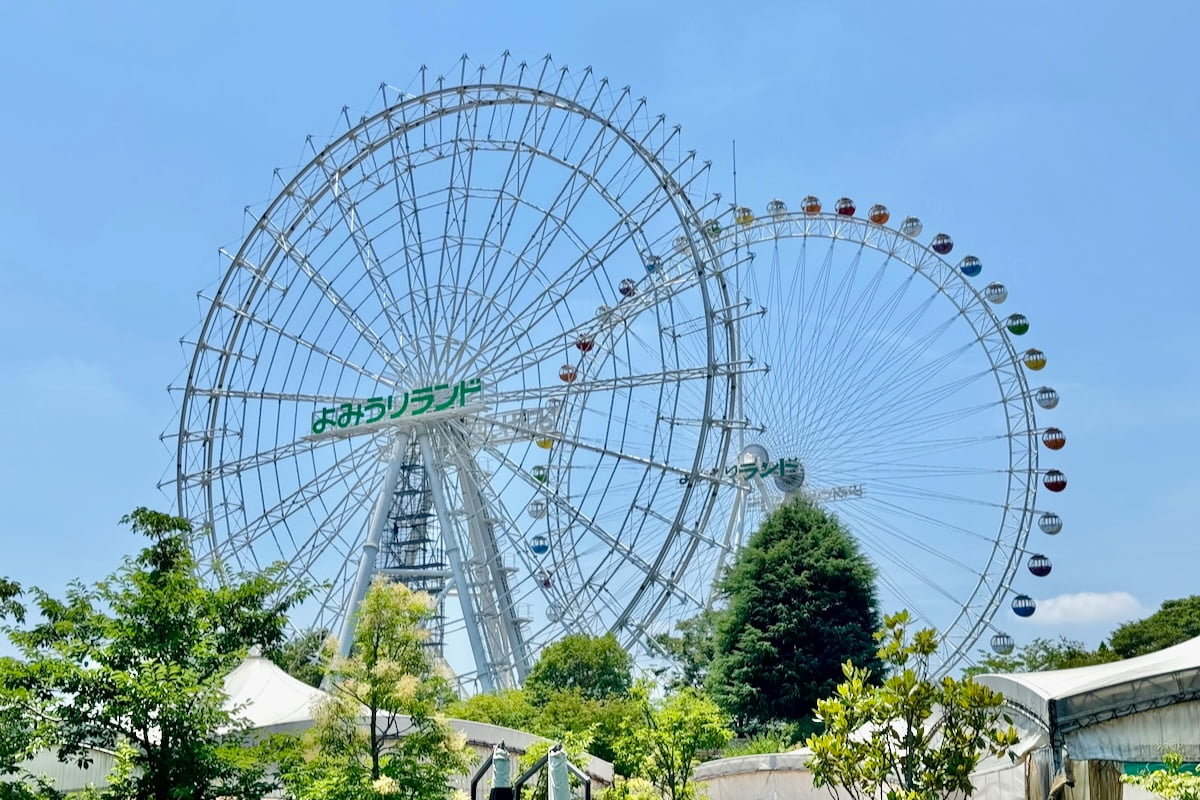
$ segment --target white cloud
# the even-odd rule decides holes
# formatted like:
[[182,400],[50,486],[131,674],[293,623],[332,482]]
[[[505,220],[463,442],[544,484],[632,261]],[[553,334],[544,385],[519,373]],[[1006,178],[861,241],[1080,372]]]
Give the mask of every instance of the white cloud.
[[1085,592],[1060,595],[1040,600],[1032,621],[1049,625],[1100,623],[1118,624],[1145,616],[1148,612],[1138,599],[1128,592],[1119,591],[1115,592]]

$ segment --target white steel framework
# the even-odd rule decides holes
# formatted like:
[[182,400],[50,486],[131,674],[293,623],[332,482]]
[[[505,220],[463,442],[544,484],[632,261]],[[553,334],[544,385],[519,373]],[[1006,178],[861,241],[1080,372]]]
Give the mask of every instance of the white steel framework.
[[740,339],[744,357],[768,364],[770,371],[747,376],[741,395],[741,411],[751,424],[738,434],[739,454],[724,469],[739,488],[727,497],[726,553],[734,551],[762,517],[787,497],[802,495],[836,513],[876,566],[881,611],[906,609],[939,631],[941,642],[936,667],[943,674],[971,657],[971,649],[989,631],[1002,648],[1011,618],[995,620],[1001,605],[1022,593],[1021,566],[1027,554],[1041,475],[1035,395],[1014,332],[996,312],[1008,290],[986,292],[971,279],[978,263],[939,253],[918,239],[913,219],[908,233],[852,214],[819,211],[808,197],[809,211],[790,212],[776,200],[758,217],[743,206],[713,221],[707,229],[723,259],[741,265],[731,272],[739,293],[758,303],[757,316],[743,320]]
[[179,511],[206,531],[197,556],[215,574],[282,561],[292,579],[320,585],[309,622],[350,642],[349,619],[373,577],[383,575],[435,594],[442,614],[436,641],[448,658],[467,651],[470,662],[451,665],[484,689],[518,684],[539,647],[567,631],[616,631],[627,646],[652,648],[648,632],[702,609],[722,537],[708,531],[735,429],[737,381],[756,369],[738,354],[736,304],[700,220],[691,192],[706,169],[679,142],[679,132],[629,92],[586,70],[516,62],[506,54],[490,66],[462,59],[451,76],[433,77],[423,69],[409,89],[380,88],[381,107],[318,148],[259,215],[211,294],[182,391],[174,486]]

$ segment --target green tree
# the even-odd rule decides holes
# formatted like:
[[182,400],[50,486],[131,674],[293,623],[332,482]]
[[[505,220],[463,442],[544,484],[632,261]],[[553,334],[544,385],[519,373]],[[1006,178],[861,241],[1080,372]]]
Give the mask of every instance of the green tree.
[[842,660],[852,660],[873,675],[878,675],[873,634],[878,625],[873,568],[850,536],[834,517],[807,503],[796,501],[784,504],[768,517],[736,558],[719,586],[729,605],[717,628],[716,654],[711,663],[706,685],[711,694],[734,718],[741,729],[755,731],[783,722],[809,727],[817,700],[829,694],[840,679]]
[[114,798],[204,800],[211,798],[260,798],[272,785],[263,766],[246,757],[244,723],[226,708],[222,680],[252,646],[275,647],[283,640],[287,611],[304,597],[304,590],[287,590],[277,570],[233,577],[223,587],[208,587],[200,581],[189,547],[191,531],[188,521],[140,507],[122,520],[136,533],[148,537],[152,543],[108,578],[92,587],[73,582],[61,600],[39,589],[31,590],[32,622],[26,627],[21,613],[13,613],[11,586],[7,588],[9,621],[2,628],[20,657],[0,660],[0,708],[22,708],[36,742],[55,748],[62,760],[86,763],[93,746],[120,752],[120,766],[100,796]]
[[642,725],[630,731],[621,746],[634,755],[636,764],[635,773],[651,782],[666,800],[694,800],[696,795],[690,780],[693,768],[699,763],[702,754],[715,751],[727,744],[733,737],[728,717],[713,700],[692,687],[684,687],[660,700],[652,702],[645,687],[639,687],[636,694],[643,716]]
[[297,800],[349,800],[353,798],[402,798],[406,800],[439,800],[450,796],[449,778],[468,769],[468,747],[440,716],[450,698],[449,682],[437,671],[425,643],[428,633],[423,624],[435,613],[431,597],[410,591],[406,586],[379,578],[370,587],[358,613],[350,657],[332,657],[329,666],[332,690],[329,700],[319,704],[308,740],[314,756],[294,759],[283,766],[284,783]]
[[310,630],[297,633],[279,646],[263,653],[271,661],[290,675],[314,687],[319,687],[324,678],[325,670],[323,652],[330,633],[326,630]]
[[634,765],[618,744],[627,731],[639,724],[639,709],[633,698],[627,695],[615,695],[601,700],[585,697],[578,689],[556,690],[549,693],[538,706],[533,706],[525,690],[513,689],[493,694],[479,694],[452,704],[446,709],[449,716],[508,727],[524,731],[553,740],[571,740],[577,742],[586,738],[592,755],[612,763],[617,774],[630,775]]
[[603,699],[589,698],[577,689],[553,691],[537,709],[532,732],[551,739],[561,739],[568,735],[585,736],[589,739],[589,753],[612,763],[616,772],[625,775],[633,775],[636,764],[619,745],[623,737],[641,724],[640,707],[636,699],[628,694],[611,695]]
[[706,609],[697,616],[677,622],[675,627],[678,635],[659,634],[655,641],[663,648],[674,663],[675,674],[669,684],[673,687],[691,686],[698,689],[703,687],[712,661],[716,653],[716,634],[723,612],[718,609]]
[[1088,648],[1082,642],[1061,636],[1056,640],[1037,638],[1007,655],[981,652],[978,663],[964,670],[964,675],[971,676],[988,673],[1033,672],[1087,666],[1119,660],[1120,656],[1103,642],[1095,651]]
[[510,727],[558,741],[587,739],[591,754],[612,763],[619,774],[629,774],[634,765],[617,745],[621,737],[640,724],[640,708],[629,692],[632,685],[632,659],[612,635],[596,636],[578,634],[569,636],[544,648],[526,681],[525,688],[475,696],[452,704],[447,711],[451,716]]
[[838,798],[842,791],[855,800],[933,800],[959,793],[968,796],[974,791],[969,777],[984,754],[1006,755],[1017,741],[1017,733],[1011,724],[1001,724],[1001,695],[970,679],[930,679],[928,662],[937,650],[936,633],[929,628],[908,636],[909,615],[906,611],[887,617],[879,634],[878,656],[889,674],[881,686],[870,686],[867,672],[847,661],[843,668],[846,680],[836,688],[836,693],[818,704],[819,719],[825,724],[824,732],[810,736],[806,743],[814,754],[808,763],[816,786],[828,786]]
[[1119,626],[1110,637],[1110,647],[1124,659],[1153,652],[1169,647],[1200,635],[1200,594],[1189,597],[1165,601],[1157,612],[1144,619]]
[[632,686],[632,658],[612,633],[602,636],[593,636],[585,634],[572,634],[546,647],[526,678],[524,686],[533,705],[543,704],[555,691],[576,690],[585,698],[602,700],[611,696],[627,694]]
[[465,699],[452,702],[447,709],[448,716],[460,719],[469,720],[535,733],[535,721],[539,713],[529,702],[525,692],[520,689],[508,689],[493,693],[480,693]]
[[1174,752],[1168,752],[1163,756],[1164,768],[1152,771],[1147,770],[1135,775],[1121,775],[1122,782],[1140,787],[1167,800],[1200,800],[1200,767],[1193,765],[1185,768],[1182,756]]
[[661,800],[660,794],[655,786],[646,779],[637,777],[631,778],[626,778],[619,776],[614,776],[614,783],[600,794],[599,800]]

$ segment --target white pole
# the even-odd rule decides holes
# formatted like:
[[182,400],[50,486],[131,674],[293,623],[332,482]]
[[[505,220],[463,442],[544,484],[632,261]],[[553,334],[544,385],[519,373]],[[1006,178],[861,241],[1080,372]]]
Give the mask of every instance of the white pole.
[[468,578],[466,574],[458,539],[444,494],[443,477],[439,462],[435,461],[435,455],[428,430],[422,430],[417,437],[426,471],[434,505],[438,517],[442,540],[451,568],[480,682],[486,692],[494,691],[494,683],[491,666],[488,662]]
[[338,640],[338,651],[342,657],[348,657],[353,641],[354,619],[374,576],[377,554],[393,499],[401,468],[410,440],[409,432],[397,432],[383,484],[374,506],[362,550],[353,588],[343,618]]
[[570,794],[569,775],[567,765],[567,754],[560,744],[549,751],[547,768],[548,778],[548,794],[549,800],[570,800]]

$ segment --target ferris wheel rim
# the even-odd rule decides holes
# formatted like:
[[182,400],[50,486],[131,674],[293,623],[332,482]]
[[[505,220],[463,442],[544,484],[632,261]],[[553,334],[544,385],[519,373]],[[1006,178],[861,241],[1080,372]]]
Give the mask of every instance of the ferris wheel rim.
[[[202,448],[207,457],[199,471],[185,469],[186,451],[195,428],[188,422],[197,407],[207,422],[201,433],[216,431],[220,427],[224,405],[234,402],[229,392],[206,391],[199,378],[204,345],[229,348],[218,351],[217,363],[227,370],[237,359],[237,345],[245,341],[241,326],[250,324],[235,316],[236,328],[222,334],[216,322],[221,311],[215,302],[208,307],[190,362],[181,405],[176,448],[176,500],[182,513],[188,508],[185,495],[196,488],[188,483],[198,475],[218,475],[222,458],[211,444]],[[708,272],[708,276],[695,282],[703,296],[706,311],[715,305],[709,297],[709,291],[728,293],[720,268],[714,265],[711,245],[696,233],[700,213],[670,170],[655,171],[658,156],[646,150],[623,130],[570,99],[516,84],[468,84],[472,92],[491,86],[515,95],[524,92],[535,99],[528,104],[546,103],[573,113],[583,111],[588,118],[618,131],[664,184],[671,206],[691,242],[692,256],[701,273]],[[253,283],[244,299],[230,292],[245,265],[249,264],[254,240],[273,236],[268,224],[285,205],[287,197],[306,179],[324,172],[322,160],[371,124],[389,120],[400,106],[420,104],[427,95],[406,97],[358,123],[312,157],[277,193],[243,241],[220,280],[215,297],[232,296],[244,307],[252,305],[254,292],[266,291],[262,280]],[[714,367],[723,363],[717,352],[716,342],[722,338],[727,361],[737,363],[736,330],[731,320],[716,315],[717,324],[709,327],[706,335],[707,361],[710,373],[705,381],[705,408],[701,441],[716,438],[721,459],[727,457],[731,441],[730,428],[716,424],[719,420],[731,418],[735,392],[726,389],[718,400],[717,385],[734,383],[732,375],[722,376]],[[693,491],[706,515],[712,512],[713,499],[704,500],[705,476],[704,447],[698,445],[690,466],[695,483],[686,486],[671,529],[671,536],[680,535]],[[218,549],[216,524],[213,517],[215,480],[200,481],[213,553]],[[427,93],[431,98],[456,94],[461,87],[449,86]],[[659,551],[654,571],[659,574],[669,548],[664,544]],[[627,605],[624,616],[630,616],[645,587]],[[509,99],[513,106],[521,105],[520,97]],[[322,193],[332,191],[326,180]],[[437,115],[451,113],[437,108]],[[262,455],[260,447],[250,455]],[[382,383],[387,375],[376,375]]]
[[[1009,458],[1006,496],[987,561],[968,597],[962,602],[947,630],[954,631],[965,617],[971,625],[957,636],[935,670],[942,675],[971,656],[969,650],[988,630],[1000,631],[992,622],[1007,593],[1017,594],[1010,585],[1018,573],[1036,511],[1039,468],[1038,431],[1032,393],[1019,354],[998,315],[968,277],[928,245],[889,225],[834,211],[768,211],[768,215],[738,220],[745,209],[733,206],[712,220],[720,229],[712,238],[721,254],[735,253],[753,244],[782,239],[821,240],[834,244],[839,241],[873,250],[921,274],[970,326],[995,378],[1006,420]],[[1004,345],[1002,358],[982,343],[985,333]],[[1003,370],[1021,390],[1009,398],[1001,376]],[[1004,539],[1006,520],[1015,515],[1016,538]],[[971,620],[968,612],[982,592],[985,601]],[[976,311],[987,323],[984,332],[968,310]],[[999,580],[989,583],[992,566],[998,563]],[[942,271],[940,280],[930,273],[929,265],[935,265]],[[922,253],[918,260],[907,255],[905,249]],[[959,295],[946,290],[950,283],[958,287]],[[970,310],[959,298],[969,298]]]

